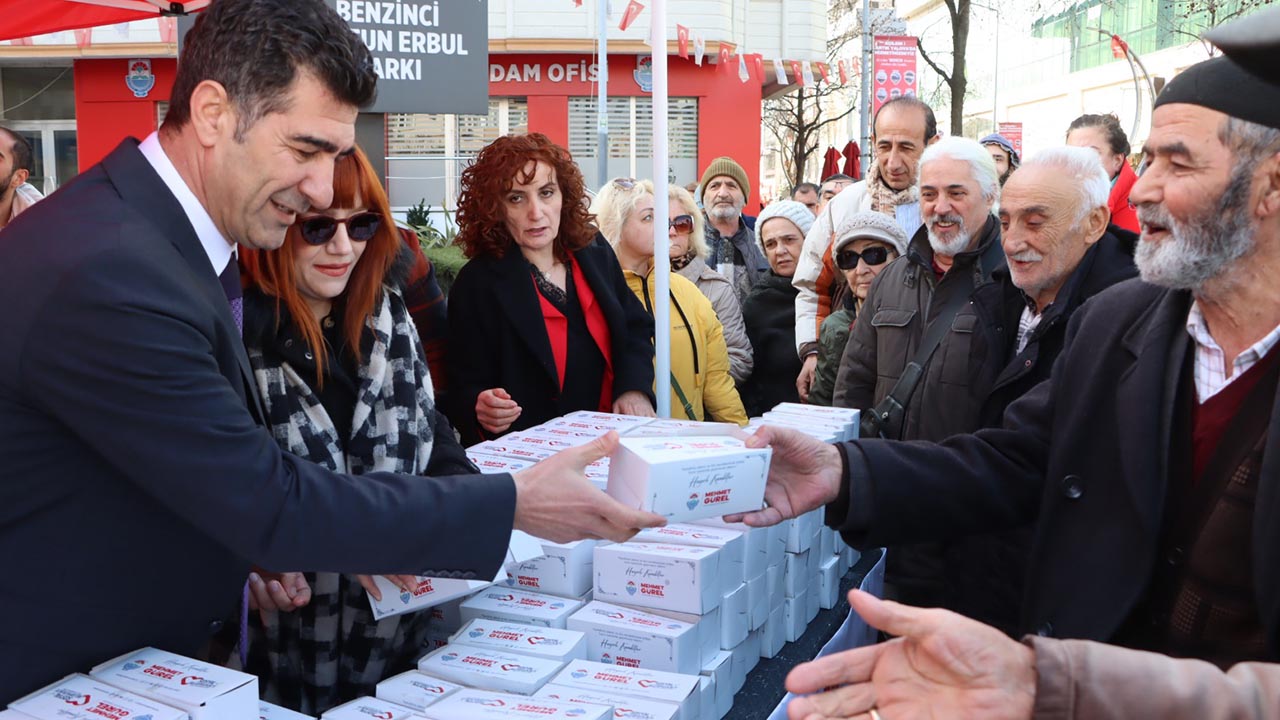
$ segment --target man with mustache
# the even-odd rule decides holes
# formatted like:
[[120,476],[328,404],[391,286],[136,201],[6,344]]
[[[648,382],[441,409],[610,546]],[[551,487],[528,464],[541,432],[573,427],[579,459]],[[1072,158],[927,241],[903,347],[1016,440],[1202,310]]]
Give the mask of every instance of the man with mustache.
[[[896,439],[937,441],[978,427],[979,408],[968,385],[973,368],[978,366],[986,349],[973,342],[978,321],[973,303],[966,302],[975,290],[992,282],[992,273],[1006,265],[1000,242],[1000,224],[990,212],[999,192],[997,172],[988,150],[971,139],[949,137],[929,145],[921,156],[919,192],[923,225],[913,236],[906,254],[881,272],[872,285],[842,356],[833,398],[835,406],[871,410],[892,393],[905,410],[885,423],[885,434]],[[907,603],[934,606],[945,602],[941,546],[897,546],[889,552],[886,569],[886,592]],[[908,369],[929,327],[937,322],[948,328],[931,357],[924,360],[919,380],[911,391],[895,388]]]
[[[759,429],[749,445],[773,445],[767,509],[745,516],[748,524],[761,527],[827,503],[826,519],[856,546],[948,538],[1037,520],[1019,629],[1041,636],[1095,640],[1228,666],[1244,661],[1280,661],[1280,524],[1266,521],[1280,511],[1280,423],[1274,422],[1280,394],[1280,297],[1274,281],[1280,270],[1280,91],[1270,59],[1257,65],[1272,83],[1227,56],[1195,64],[1171,80],[1157,99],[1144,151],[1148,167],[1131,192],[1143,230],[1135,259],[1141,276],[1097,295],[1073,317],[1052,376],[1008,408],[1002,426],[929,444],[864,440],[836,446],[773,428]],[[1036,716],[1071,717],[1070,708],[1095,710],[1089,717],[1208,717],[1208,712],[1175,714],[1126,710],[1165,699],[1172,672],[1126,674],[1125,669],[1159,666],[1153,655],[1096,652],[1084,644],[1060,645],[1050,653],[1033,637]],[[824,707],[851,716],[880,706],[885,718],[912,711],[865,685],[850,685],[825,696]],[[1217,681],[1219,696],[1205,683],[1187,699],[1219,711],[1227,690]],[[945,648],[953,662],[980,661],[968,648],[950,640],[934,639],[931,649]],[[955,715],[982,714],[961,692],[946,694]],[[981,683],[983,708],[1003,707],[991,683]],[[846,655],[866,673],[881,669]],[[1184,680],[1168,691],[1195,688]],[[805,702],[794,713],[820,709]]]

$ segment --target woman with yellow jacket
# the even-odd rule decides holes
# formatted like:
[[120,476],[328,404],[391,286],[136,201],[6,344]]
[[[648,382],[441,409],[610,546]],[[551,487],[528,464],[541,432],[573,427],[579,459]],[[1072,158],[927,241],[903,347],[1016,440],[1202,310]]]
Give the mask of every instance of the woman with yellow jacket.
[[[722,327],[710,302],[693,283],[673,272],[670,278],[671,368],[672,380],[671,405],[673,417],[746,424],[747,417],[729,370],[728,352]],[[654,253],[654,188],[648,180],[614,179],[601,189],[592,206],[600,231],[613,247],[629,287],[653,315],[655,279],[652,272]],[[687,190],[674,186],[670,190],[669,233],[692,233],[698,211]]]

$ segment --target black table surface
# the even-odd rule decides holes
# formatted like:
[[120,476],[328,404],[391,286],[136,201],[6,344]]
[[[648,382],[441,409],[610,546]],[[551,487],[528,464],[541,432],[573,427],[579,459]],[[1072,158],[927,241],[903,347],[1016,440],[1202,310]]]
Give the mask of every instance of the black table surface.
[[861,556],[856,564],[841,578],[838,602],[833,609],[820,611],[798,640],[786,644],[774,658],[760,660],[758,665],[749,673],[743,687],[735,696],[733,706],[724,720],[766,720],[786,694],[784,683],[787,673],[797,665],[814,658],[845,620],[850,608],[846,600],[849,589],[858,587],[884,551],[878,548]]

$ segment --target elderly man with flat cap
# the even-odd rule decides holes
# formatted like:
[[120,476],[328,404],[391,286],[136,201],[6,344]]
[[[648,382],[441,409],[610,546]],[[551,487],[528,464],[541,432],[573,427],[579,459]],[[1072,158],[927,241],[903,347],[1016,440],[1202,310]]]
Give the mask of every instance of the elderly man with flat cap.
[[[944,539],[1037,519],[1020,627],[1031,636],[1018,645],[950,616],[853,598],[871,622],[900,637],[891,643],[795,670],[788,686],[799,693],[840,686],[791,704],[791,717],[1078,717],[1280,717],[1280,676],[1270,664],[1280,660],[1280,492],[1280,193],[1280,90],[1273,65],[1249,70],[1225,56],[1196,64],[1173,79],[1158,97],[1146,146],[1147,170],[1131,192],[1143,230],[1135,259],[1141,276],[1095,296],[1075,314],[1051,377],[1007,409],[1003,426],[930,444],[867,440],[828,446],[785,430],[763,427],[748,443],[774,446],[766,509],[746,516],[750,525],[766,525],[825,504],[827,520],[855,547]],[[1138,653],[1077,640],[1103,641],[1150,653]]]

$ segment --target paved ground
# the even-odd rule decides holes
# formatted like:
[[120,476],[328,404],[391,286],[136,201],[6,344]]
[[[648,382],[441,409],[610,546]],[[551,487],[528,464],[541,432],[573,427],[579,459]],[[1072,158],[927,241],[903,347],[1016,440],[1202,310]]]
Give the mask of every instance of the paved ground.
[[762,659],[754,670],[748,675],[742,690],[735,697],[733,706],[725,720],[766,720],[785,694],[784,683],[786,674],[797,664],[811,660],[842,624],[848,612],[847,592],[859,584],[878,558],[880,550],[863,556],[841,580],[840,601],[832,610],[820,610],[818,615],[808,627],[804,635],[795,642],[785,644],[777,656],[771,659]]

